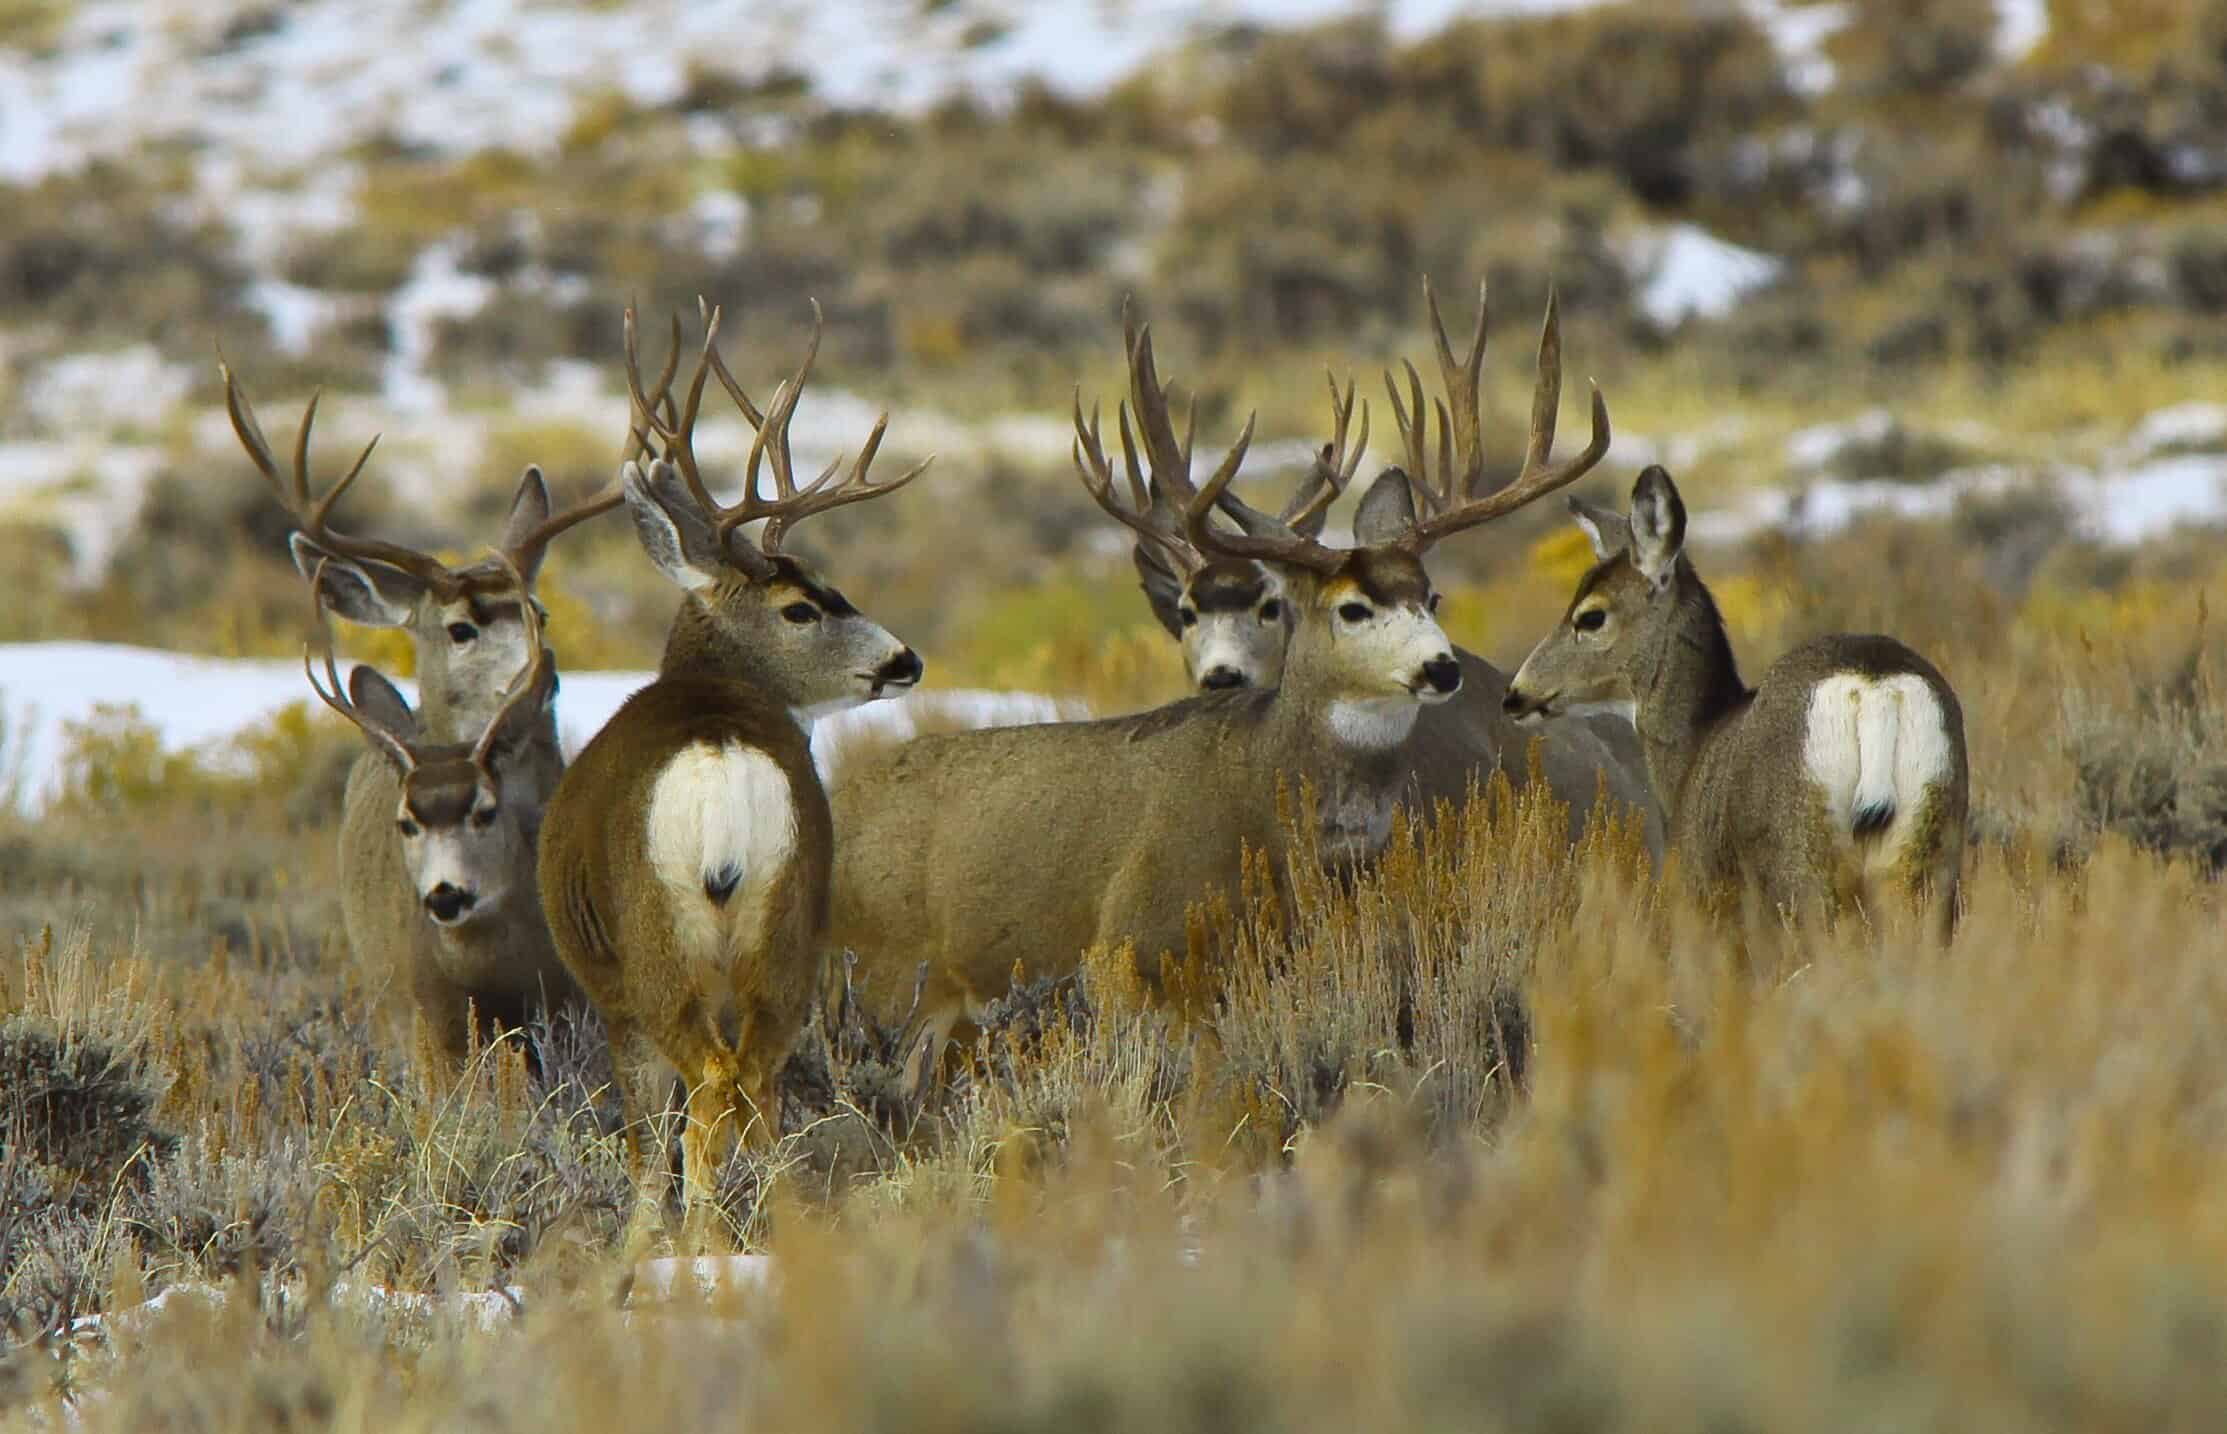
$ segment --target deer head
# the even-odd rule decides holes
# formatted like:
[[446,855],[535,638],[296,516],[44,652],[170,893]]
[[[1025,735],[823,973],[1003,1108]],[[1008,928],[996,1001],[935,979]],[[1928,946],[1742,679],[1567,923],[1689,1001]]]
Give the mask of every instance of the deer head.
[[[646,392],[640,380],[632,309],[626,317],[626,368],[638,422],[661,444],[663,456],[647,468],[630,461],[621,471],[621,487],[642,545],[657,567],[687,594],[667,648],[665,671],[688,667],[752,680],[785,703],[801,722],[906,689],[920,681],[924,665],[912,650],[862,613],[807,563],[781,549],[787,529],[810,515],[895,492],[927,469],[928,459],[887,483],[870,483],[868,473],[887,426],[883,414],[846,472],[840,456],[812,481],[799,485],[793,472],[789,427],[818,350],[822,317],[815,301],[813,337],[801,364],[762,412],[732,377],[716,349],[720,311],[706,309],[704,345],[685,399],[678,408]],[[755,432],[737,502],[723,505],[710,493],[693,449],[693,434],[708,378],[715,374]],[[770,469],[774,497],[760,493],[761,462]],[[763,522],[755,540],[741,530],[751,522]]]
[[469,743],[430,740],[395,685],[368,665],[357,665],[343,691],[336,665],[324,598],[331,559],[321,559],[312,576],[313,639],[305,651],[305,670],[318,697],[360,729],[369,744],[392,763],[403,783],[394,821],[412,888],[427,917],[443,928],[458,927],[501,908],[516,886],[530,883],[541,808],[536,800],[512,800],[505,788],[513,757],[525,747],[557,689],[553,656],[542,644],[538,609],[525,597],[525,576],[504,552],[489,560],[508,578],[530,656],[506,687],[494,713]]

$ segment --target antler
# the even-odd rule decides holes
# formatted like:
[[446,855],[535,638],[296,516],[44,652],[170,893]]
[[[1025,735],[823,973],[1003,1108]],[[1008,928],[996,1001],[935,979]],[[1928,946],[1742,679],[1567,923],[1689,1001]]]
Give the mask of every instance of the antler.
[[497,548],[491,557],[513,582],[520,599],[521,617],[528,656],[471,750],[472,764],[491,776],[489,760],[497,740],[511,722],[525,714],[538,695],[552,662],[552,654],[543,646],[541,619],[521,569],[508,554]]
[[1124,507],[1113,493],[1113,475],[1102,445],[1099,408],[1095,403],[1086,425],[1082,412],[1078,385],[1073,405],[1074,441],[1071,455],[1087,492],[1102,510],[1135,532],[1185,575],[1194,574],[1205,565],[1203,557],[1190,543],[1140,471],[1126,402],[1116,408],[1129,491],[1135,509]]
[[1334,374],[1326,370],[1333,420],[1333,435],[1316,454],[1309,474],[1294,491],[1279,514],[1272,520],[1228,491],[1219,499],[1219,507],[1249,532],[1280,525],[1311,535],[1318,534],[1327,511],[1348,486],[1366,452],[1370,429],[1368,405],[1361,402],[1359,432],[1349,445],[1349,427],[1355,408],[1354,383],[1350,380],[1341,392]]
[[1591,438],[1581,454],[1560,464],[1549,464],[1560,400],[1561,358],[1557,297],[1550,289],[1539,345],[1529,436],[1523,466],[1515,481],[1490,494],[1480,494],[1484,472],[1478,392],[1487,333],[1486,290],[1480,284],[1477,322],[1467,358],[1456,361],[1428,277],[1423,286],[1447,396],[1439,402],[1438,474],[1435,486],[1429,472],[1428,420],[1419,379],[1411,363],[1405,365],[1410,402],[1403,406],[1398,383],[1386,375],[1396,422],[1407,451],[1412,486],[1426,512],[1398,545],[1417,554],[1448,535],[1498,518],[1576,480],[1601,460],[1610,444],[1610,426],[1606,407],[1597,385],[1592,386]]
[[[573,507],[551,515],[511,545],[500,550],[516,573],[535,572],[548,544],[570,528],[618,507],[624,500],[624,483],[614,482]],[[672,318],[668,355],[660,370],[655,387],[646,400],[650,410],[671,417],[675,412],[670,394],[671,384],[677,373],[682,344],[681,320],[676,313]],[[652,438],[641,423],[630,418],[629,450],[622,462],[638,461],[650,452]],[[755,423],[757,413],[720,365],[718,373]],[[630,365],[633,357],[630,308],[628,336]]]
[[[324,604],[319,599],[330,558],[320,557],[309,586],[312,632],[304,651],[305,673],[313,690],[326,705],[357,727],[374,746],[382,749],[405,775],[415,768],[418,759],[408,736],[398,732],[349,701],[338,671],[332,635]],[[321,657],[326,679],[320,683],[314,659]]]
[[308,469],[309,445],[322,390],[312,395],[299,424],[292,459],[291,479],[283,475],[243,387],[220,355],[219,366],[224,382],[227,409],[236,435],[302,533],[327,551],[346,557],[381,562],[433,583],[445,580],[449,572],[434,556],[392,543],[345,534],[329,526],[329,514],[363,470],[378,441],[376,436],[367,444],[346,474],[320,497],[311,498]]
[[[729,374],[715,347],[722,310],[700,303],[706,330],[702,351],[684,402],[675,416],[666,393],[653,400],[643,389],[639,370],[635,310],[630,304],[625,316],[625,361],[630,391],[640,426],[660,442],[695,500],[722,540],[744,523],[765,519],[758,547],[767,555],[777,554],[786,529],[811,515],[893,492],[917,478],[933,462],[932,455],[892,481],[876,484],[866,477],[887,428],[887,413],[880,415],[868,439],[846,473],[840,455],[812,481],[801,486],[795,481],[789,434],[793,413],[817,355],[823,326],[822,309],[813,301],[814,330],[805,356],[796,373],[777,387],[769,407],[760,413]],[[714,372],[756,432],[746,464],[742,495],[734,505],[721,504],[709,494],[693,450],[693,433],[707,381]],[[760,460],[770,461],[776,497],[769,501],[758,494]]]

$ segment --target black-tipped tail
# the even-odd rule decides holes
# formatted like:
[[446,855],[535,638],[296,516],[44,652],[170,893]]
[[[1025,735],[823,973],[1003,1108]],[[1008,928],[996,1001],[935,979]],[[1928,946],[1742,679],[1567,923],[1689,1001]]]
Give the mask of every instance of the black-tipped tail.
[[1897,810],[1893,802],[1875,802],[1858,807],[1852,814],[1852,833],[1859,840],[1875,837],[1883,833],[1893,821]]
[[740,864],[731,861],[714,870],[705,872],[703,880],[705,893],[714,905],[724,906],[741,879],[742,871]]

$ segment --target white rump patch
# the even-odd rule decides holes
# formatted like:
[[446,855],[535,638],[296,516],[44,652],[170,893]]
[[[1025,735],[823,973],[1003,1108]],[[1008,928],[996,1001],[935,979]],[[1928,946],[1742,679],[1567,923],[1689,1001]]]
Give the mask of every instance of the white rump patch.
[[[680,933],[701,946],[714,943],[725,924],[720,918],[725,911],[752,909],[795,852],[798,833],[789,779],[777,762],[766,753],[735,741],[716,746],[697,742],[670,758],[653,785],[647,820],[647,846],[652,869],[673,895]],[[714,901],[711,891],[723,890],[725,901]]]
[[1328,723],[1333,736],[1343,744],[1360,749],[1381,750],[1396,746],[1408,738],[1420,713],[1420,704],[1409,698],[1333,701],[1328,710]]
[[1876,861],[1890,862],[1898,853],[1929,789],[1948,780],[1952,767],[1950,742],[1940,703],[1923,678],[1909,673],[1877,678],[1843,672],[1819,682],[1811,694],[1804,750],[1805,767],[1823,794],[1832,831],[1853,841],[1861,828],[1880,837]]

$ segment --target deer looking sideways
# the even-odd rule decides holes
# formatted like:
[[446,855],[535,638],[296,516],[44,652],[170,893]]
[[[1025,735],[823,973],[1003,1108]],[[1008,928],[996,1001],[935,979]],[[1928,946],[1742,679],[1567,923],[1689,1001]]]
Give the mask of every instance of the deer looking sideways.
[[[308,455],[318,400],[313,396],[297,428],[290,478],[282,472],[242,386],[223,368],[227,407],[237,437],[298,527],[289,545],[319,607],[359,624],[407,630],[413,642],[421,705],[414,715],[390,683],[364,666],[354,670],[352,713],[372,745],[349,772],[340,831],[343,924],[352,953],[371,970],[403,973],[430,1052],[453,1065],[468,1055],[474,1036],[468,1013],[475,1008],[484,1027],[523,1026],[537,1006],[578,999],[541,926],[532,882],[534,834],[564,764],[553,711],[554,661],[540,652],[532,585],[552,539],[619,504],[618,494],[603,494],[554,515],[542,474],[530,467],[521,480],[495,557],[457,569],[413,548],[341,532],[329,523],[332,510],[364,470],[377,440],[367,444],[345,476],[312,499]],[[411,786],[413,768],[430,769],[430,751],[469,752],[493,733],[497,741],[475,774],[445,759],[441,771],[473,785],[436,789],[428,777]],[[548,661],[550,694],[537,704],[514,703],[520,674]],[[431,862],[428,834],[465,823],[439,863]]]
[[[1602,789],[1616,806],[1642,814],[1650,855],[1661,855],[1661,818],[1647,785],[1642,752],[1628,724],[1617,718],[1580,716],[1526,733],[1502,708],[1509,675],[1480,656],[1456,646],[1464,680],[1452,701],[1423,710],[1402,749],[1412,779],[1406,800],[1425,816],[1441,802],[1457,807],[1497,769],[1519,789],[1532,778],[1531,745],[1538,741],[1540,770],[1553,794],[1567,809],[1572,843],[1581,838]],[[1101,496],[1101,507],[1139,534],[1132,557],[1156,618],[1182,645],[1188,674],[1202,691],[1278,684],[1293,630],[1292,612],[1275,569],[1256,561],[1204,555],[1190,545],[1164,496],[1141,485],[1132,467],[1133,511]],[[1432,479],[1429,413],[1414,366],[1405,364],[1408,402],[1390,373],[1385,379],[1408,464],[1382,473],[1360,505],[1354,536],[1363,545],[1395,542],[1412,506],[1436,514],[1483,490],[1485,471],[1479,396],[1488,314],[1485,289],[1480,284],[1476,328],[1466,357],[1457,361],[1428,278],[1423,288],[1446,392],[1439,402],[1437,477]],[[1219,507],[1248,534],[1318,536],[1328,510],[1358,469],[1370,435],[1367,403],[1360,403],[1358,436],[1348,445],[1356,405],[1350,382],[1343,392],[1331,378],[1332,436],[1281,513],[1271,516],[1224,492]]]
[[1604,705],[1629,711],[1645,750],[1650,779],[1668,814],[1670,845],[1706,895],[1753,884],[1780,912],[1830,917],[1848,905],[1875,911],[1886,886],[1935,904],[1943,940],[1954,927],[1968,806],[1968,767],[1961,705],[1937,668],[1889,636],[1840,634],[1814,639],[1781,656],[1752,690],[1741,681],[1718,608],[1684,551],[1686,511],[1669,473],[1655,465],[1637,478],[1627,518],[1571,499],[1571,510],[1600,560],[1581,580],[1563,619],[1532,651],[1507,689],[1506,709],[1524,721]]
[[[1583,475],[1608,447],[1608,413],[1595,391],[1590,445],[1572,461],[1548,463],[1561,380],[1557,323],[1550,308],[1541,340],[1531,442],[1522,475],[1509,487],[1418,516],[1405,483],[1376,490],[1364,529],[1382,540],[1344,551],[1295,531],[1236,532],[1211,518],[1247,453],[1251,422],[1202,488],[1192,486],[1187,445],[1176,438],[1146,328],[1129,347],[1129,398],[1151,476],[1197,554],[1270,566],[1293,608],[1293,631],[1279,686],[1213,691],[1131,717],[926,736],[845,767],[831,796],[838,840],[829,947],[854,953],[859,988],[870,1009],[886,1020],[917,992],[905,1048],[916,1092],[930,1079],[949,1034],[1007,989],[1017,967],[1031,978],[1069,974],[1086,948],[1132,940],[1147,979],[1157,976],[1160,954],[1186,946],[1186,906],[1216,890],[1235,895],[1247,846],[1281,865],[1289,846],[1277,789],[1312,784],[1324,854],[1338,862],[1369,858],[1381,849],[1409,769],[1401,750],[1423,709],[1454,697],[1463,672],[1432,613],[1436,599],[1420,556],[1442,538],[1500,517]],[[1077,401],[1074,453],[1079,477],[1102,507],[1119,508],[1095,418],[1085,424]],[[1151,501],[1143,481],[1131,480],[1140,522]],[[1132,475],[1136,450],[1125,412],[1120,430]]]
[[[560,957],[605,1017],[626,1112],[629,1154],[639,1189],[648,1194],[643,1115],[662,1109],[669,1062],[689,1086],[682,1144],[685,1206],[693,1220],[707,1210],[718,1166],[735,1135],[761,1146],[779,1136],[776,1077],[807,1017],[816,987],[832,857],[829,807],[808,746],[814,718],[914,686],[922,661],[781,545],[790,526],[816,513],[895,492],[928,466],[925,462],[879,485],[866,477],[887,426],[883,415],[846,473],[840,459],[803,486],[793,474],[788,428],[819,346],[819,308],[814,304],[814,336],[802,364],[761,413],[731,376],[716,350],[719,312],[711,309],[694,377],[677,415],[642,390],[631,309],[626,318],[626,367],[637,419],[663,446],[660,462],[624,465],[620,484],[644,551],[684,593],[655,681],[631,697],[578,755],[550,801],[540,857],[541,898]],[[755,430],[737,502],[723,505],[711,495],[692,446],[707,375],[715,374]],[[760,460],[769,461],[774,497],[760,494]],[[740,529],[758,519],[765,523],[755,543]]]

